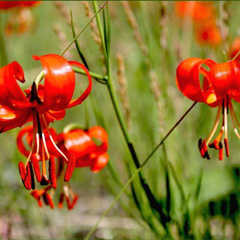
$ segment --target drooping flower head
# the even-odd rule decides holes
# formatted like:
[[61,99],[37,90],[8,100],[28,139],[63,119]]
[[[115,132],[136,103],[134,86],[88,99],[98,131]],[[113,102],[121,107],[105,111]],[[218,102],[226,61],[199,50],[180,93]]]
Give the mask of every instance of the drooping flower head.
[[[46,188],[32,191],[31,195],[38,201],[40,208],[42,205],[41,199],[43,199],[46,205],[48,205],[52,208],[54,208],[53,197],[57,185],[57,181],[61,182],[60,187],[60,195],[58,207],[62,208],[65,198],[69,210],[71,210],[75,205],[79,196],[73,192],[69,182],[75,168],[90,167],[92,172],[97,172],[106,166],[109,159],[107,152],[108,146],[108,136],[104,129],[98,126],[96,126],[87,130],[77,129],[73,129],[67,132],[57,135],[55,130],[50,127],[49,134],[45,128],[44,132],[46,136],[46,145],[51,156],[48,163],[49,177],[48,185]],[[19,151],[25,156],[29,156],[29,151],[27,146],[23,142],[27,142],[28,147],[32,145],[33,137],[33,129],[31,125],[22,129],[19,134],[17,140]],[[44,162],[41,161],[41,157],[34,156],[31,160],[33,168],[28,170],[31,174],[27,180],[29,186],[31,182],[34,182],[33,171],[38,182],[43,185],[41,181],[40,163],[43,167]],[[49,139],[50,133],[53,138],[54,143]],[[59,148],[61,152],[57,151],[54,144]],[[97,145],[96,140],[101,142]]]
[[[54,147],[63,157],[67,158],[56,145],[52,136],[48,128],[49,123],[61,119],[65,116],[65,111],[67,108],[71,108],[83,102],[89,94],[91,90],[92,84],[91,76],[85,66],[77,62],[69,61],[69,62],[59,55],[51,54],[33,58],[36,60],[40,60],[43,66],[44,85],[38,84],[35,80],[31,87],[23,92],[16,81],[24,82],[24,73],[20,65],[16,61],[0,69],[0,131],[4,132],[16,127],[20,127],[29,122],[33,122],[31,148],[31,150],[28,154],[28,158],[25,165],[22,163],[19,164],[19,169],[21,177],[26,188],[29,189],[34,188],[34,184],[31,185],[28,178],[30,175],[33,161],[42,161],[42,173],[41,178],[37,179],[44,185],[49,183],[46,171],[46,165],[45,161],[51,158],[46,142],[46,132]],[[84,70],[88,78],[89,83],[88,86],[82,94],[76,99],[72,99],[75,87],[75,75],[72,66],[76,66]]]
[[[223,63],[216,63],[210,59],[190,58],[185,60],[178,66],[176,79],[178,88],[185,96],[194,101],[199,102],[203,102],[207,104],[211,107],[218,107],[217,115],[212,129],[208,136],[202,141],[202,139],[199,140],[199,149],[202,157],[205,158],[210,159],[208,151],[208,147],[219,150],[219,160],[223,160],[223,141],[225,148],[226,155],[228,158],[229,154],[227,128],[227,116],[229,111],[236,136],[240,139],[239,134],[237,130],[240,126],[232,104],[232,99],[240,103],[240,64],[235,61],[231,61]],[[222,114],[222,122],[220,131],[213,141],[212,140],[218,127],[220,120]],[[201,85],[200,77],[203,76],[203,82]]]
[[15,33],[21,34],[23,33],[31,27],[34,21],[31,13],[29,9],[30,8],[34,6],[36,6],[42,1],[0,1],[0,11],[14,10],[12,14],[8,20],[5,29],[5,34],[8,36],[12,34],[12,32],[17,32]]

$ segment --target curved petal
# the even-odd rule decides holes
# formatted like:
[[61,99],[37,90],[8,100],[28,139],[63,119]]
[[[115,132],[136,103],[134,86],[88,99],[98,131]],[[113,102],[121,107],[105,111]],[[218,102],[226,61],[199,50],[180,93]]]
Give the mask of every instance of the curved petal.
[[46,112],[48,110],[56,111],[60,111],[65,109],[69,104],[72,98],[75,86],[75,75],[70,64],[62,57],[58,55],[54,54],[48,54],[50,55],[39,56],[33,56],[33,60],[40,60],[44,69],[45,73],[44,94],[43,104]]
[[213,65],[210,69],[210,72],[211,82],[213,86],[215,92],[219,98],[223,98],[224,97],[229,93],[230,97],[234,98],[234,96],[238,96],[240,93],[240,62],[238,65],[237,61],[230,61],[228,62]]
[[4,108],[0,105],[0,119],[2,122],[5,121],[6,121],[6,122],[15,118],[16,116],[13,112],[8,110]]
[[31,116],[31,111],[12,112],[0,106],[0,128],[1,132],[5,132],[11,129],[16,127],[20,127],[26,123],[27,122],[31,120],[32,114]]
[[91,138],[95,138],[101,141],[103,143],[99,146],[96,146],[96,147],[93,153],[98,155],[106,152],[108,148],[108,136],[106,132],[103,128],[98,126],[95,126],[91,128],[87,131],[87,133]]
[[97,158],[94,163],[91,167],[92,172],[98,172],[103,168],[105,167],[109,160],[109,155],[106,153],[105,153],[101,155],[97,157]]
[[96,160],[96,158],[91,158],[89,154],[88,154],[86,155],[85,155],[81,157],[76,159],[75,168],[90,167],[93,165]]
[[76,129],[64,134],[64,146],[70,154],[72,154],[76,156],[76,158],[79,158],[90,153],[94,150],[96,146],[94,142],[92,140],[84,131],[80,129]]
[[83,64],[73,61],[69,61],[69,64],[73,66],[76,66],[83,69],[86,73],[88,78],[89,83],[87,88],[85,90],[80,96],[79,98],[72,100],[71,101],[69,105],[68,104],[68,108],[70,108],[82,103],[88,96],[90,94],[92,87],[92,81],[91,76],[88,70]]
[[9,109],[10,110],[16,111],[23,110],[28,107],[31,107],[31,104],[26,97],[17,83],[17,80],[23,82],[25,81],[24,77],[24,73],[20,65],[16,62],[12,62],[12,63],[0,69],[0,104],[4,107]]
[[31,126],[27,126],[23,128],[22,128],[18,134],[17,139],[17,145],[20,152],[26,157],[28,157],[28,156],[30,152],[31,151],[27,150],[23,142],[23,139],[26,134],[32,133],[33,129],[33,127]]
[[[202,65],[204,64],[210,67],[216,63],[209,59],[203,60],[199,58],[189,58],[180,63],[177,69],[176,76],[176,82],[179,89],[185,96],[194,101],[200,102],[204,102],[210,105],[214,103],[217,99],[213,90],[211,87],[211,83],[209,77],[209,73]],[[200,84],[200,83],[199,74],[203,74],[205,78],[204,83],[202,88]]]

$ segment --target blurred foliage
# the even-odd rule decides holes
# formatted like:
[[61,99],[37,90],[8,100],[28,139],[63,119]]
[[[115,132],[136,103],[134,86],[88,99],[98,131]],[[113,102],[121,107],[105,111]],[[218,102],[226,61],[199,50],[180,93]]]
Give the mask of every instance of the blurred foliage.
[[[136,41],[122,2],[108,2],[111,26],[111,41],[110,56],[114,89],[118,92],[120,85],[117,81],[118,67],[116,54],[121,54],[124,62],[127,94],[131,111],[130,126],[128,130],[141,164],[168,130],[175,124],[192,103],[179,92],[175,83],[175,69],[184,58],[196,56],[211,58],[217,62],[223,61],[222,47],[199,46],[193,36],[192,28],[182,28],[179,18],[174,14],[174,2],[163,2],[135,1],[129,3],[134,14],[142,41],[147,49],[147,53],[141,50],[141,45]],[[211,162],[203,160],[198,152],[197,139],[207,136],[212,126],[216,111],[203,104],[199,103],[169,137],[164,144],[164,149],[158,150],[141,172],[162,208],[168,210],[172,220],[167,226],[169,238],[228,239],[239,239],[240,214],[239,209],[239,165],[239,144],[230,123],[229,132],[230,157],[218,162],[216,153],[211,152],[212,156]],[[62,239],[83,238],[128,180],[129,174],[135,170],[116,117],[106,86],[94,81],[91,96],[81,106],[67,111],[67,117],[62,121],[53,123],[59,133],[68,123],[75,122],[85,126],[87,113],[90,126],[100,124],[107,130],[109,137],[109,146],[110,164],[98,174],[92,174],[89,169],[75,169],[72,181],[73,188],[80,196],[79,202],[73,211],[55,209],[50,211],[46,206],[39,210],[37,203],[23,187],[17,169],[18,162],[24,159],[18,151],[15,142],[19,128],[0,135],[1,168],[0,183],[1,200],[0,205],[0,232],[2,238],[25,239]],[[40,63],[33,60],[31,56],[52,53],[61,54],[73,38],[70,22],[70,9],[72,13],[76,33],[90,21],[86,16],[83,2],[77,1],[59,2],[65,14],[52,1],[45,1],[30,10],[34,19],[34,24],[29,31],[21,35],[13,34],[9,37],[4,37],[8,62],[17,61],[22,65],[27,77],[23,87],[28,87],[40,70]],[[147,203],[146,195],[142,192],[140,181],[135,179],[132,186],[137,196],[128,188],[108,216],[104,218],[94,236],[99,239],[159,239],[157,235],[164,232],[162,225]],[[77,40],[91,70],[102,75],[106,74],[100,47],[93,39],[91,28],[87,27]],[[230,42],[239,34],[239,23],[240,3],[232,1],[229,5],[229,30]],[[151,71],[155,72],[161,95],[157,103],[155,98],[151,80]],[[82,61],[73,45],[64,56],[70,60]],[[13,11],[2,12],[0,25],[2,30]],[[165,30],[166,47],[159,43]],[[220,2],[214,2],[219,17]],[[65,40],[59,38],[60,33],[65,36]],[[136,198],[142,200],[136,206]],[[86,78],[80,75],[81,83]],[[162,106],[159,114],[158,103]],[[239,113],[239,105],[234,107]],[[88,2],[92,10],[92,2]],[[122,101],[118,94],[118,102]],[[160,22],[165,18],[164,25]],[[102,11],[99,15],[102,21]],[[56,25],[59,31],[55,33]]]

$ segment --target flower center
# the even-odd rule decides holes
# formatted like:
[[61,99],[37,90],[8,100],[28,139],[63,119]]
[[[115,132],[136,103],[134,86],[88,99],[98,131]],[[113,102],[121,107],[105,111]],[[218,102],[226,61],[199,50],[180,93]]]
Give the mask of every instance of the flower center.
[[[45,118],[44,114],[39,114],[35,108],[32,109],[33,123],[33,128],[31,144],[31,150],[27,159],[26,164],[26,170],[23,166],[25,165],[21,162],[19,164],[19,171],[25,187],[29,190],[30,188],[34,189],[35,184],[34,183],[34,178],[33,169],[37,180],[41,185],[46,185],[51,184],[53,188],[57,187],[55,168],[55,160],[53,154],[49,154],[49,145],[53,146],[54,150],[56,150],[67,162],[68,159],[63,152],[59,149],[50,133],[47,122]],[[47,172],[47,160],[49,161],[48,166],[48,175]],[[42,163],[41,171],[39,164],[41,161]]]
[[[240,136],[236,127],[236,124],[240,129],[240,125],[237,119],[233,106],[231,102],[231,98],[227,95],[226,96],[219,105],[218,108],[217,115],[212,129],[207,138],[202,141],[202,139],[199,139],[199,143],[198,144],[201,155],[204,158],[210,159],[210,156],[208,152],[208,147],[214,149],[219,150],[219,160],[223,160],[223,145],[224,145],[226,156],[229,157],[228,135],[227,132],[227,116],[229,112],[230,112],[232,123],[234,128],[234,132],[240,140]],[[221,116],[222,114],[222,124],[221,129],[219,133],[213,141],[211,142],[212,139],[215,134],[218,127]]]

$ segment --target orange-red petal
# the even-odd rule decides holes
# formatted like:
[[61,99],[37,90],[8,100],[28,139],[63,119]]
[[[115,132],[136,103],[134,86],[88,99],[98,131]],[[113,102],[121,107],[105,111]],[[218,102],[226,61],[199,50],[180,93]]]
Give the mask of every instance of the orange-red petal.
[[12,62],[12,63],[7,65],[0,69],[0,103],[3,107],[13,111],[17,111],[26,109],[31,107],[31,103],[28,100],[25,95],[22,91],[17,82],[17,80],[23,82],[25,81],[24,77],[24,73],[20,65],[16,62]]
[[101,155],[97,157],[97,158],[93,164],[92,164],[91,168],[92,172],[98,172],[103,168],[105,167],[109,160],[109,155],[106,153],[105,153]]
[[[205,69],[202,65],[207,65],[210,69],[215,63],[215,62],[209,59],[201,60],[203,59],[197,58],[188,58],[179,64],[176,74],[176,79],[177,85],[179,89],[185,96],[194,101],[199,102],[204,102],[210,105],[210,104],[214,104],[217,100],[217,97],[213,95],[215,94],[211,86],[211,83],[209,77],[209,71]],[[200,75],[201,73],[204,77],[204,81],[201,87],[200,78],[199,74]],[[209,102],[209,95],[213,101]]]
[[44,69],[45,73],[44,96],[43,103],[45,110],[60,111],[65,109],[69,104],[72,98],[75,86],[75,75],[70,64],[69,64],[67,60],[60,56],[55,54],[48,54],[50,55],[39,56],[32,56],[36,60],[40,60]]
[[71,100],[71,101],[68,106],[68,108],[70,108],[82,103],[88,96],[90,94],[92,87],[92,81],[91,76],[88,70],[83,64],[73,61],[69,61],[69,62],[72,66],[76,66],[83,69],[86,73],[88,78],[88,86],[82,94],[77,99]]

